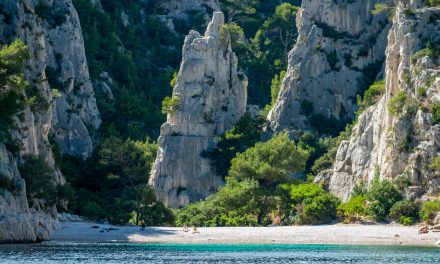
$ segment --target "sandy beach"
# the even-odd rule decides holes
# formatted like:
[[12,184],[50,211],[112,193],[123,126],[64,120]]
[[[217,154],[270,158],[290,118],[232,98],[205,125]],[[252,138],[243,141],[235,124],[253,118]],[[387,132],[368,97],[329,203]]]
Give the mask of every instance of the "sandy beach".
[[329,244],[352,245],[395,245],[418,246],[434,246],[436,242],[440,240],[440,233],[418,234],[419,226],[408,227],[397,225],[368,225],[354,224],[346,225],[342,224],[315,226],[254,227],[229,227],[197,228],[200,233],[184,232],[181,228],[167,227],[148,227],[142,232],[139,227],[131,226],[115,226],[90,222],[64,222],[61,229],[54,232],[51,241],[88,242],[126,242],[137,243],[188,244],[274,244]]

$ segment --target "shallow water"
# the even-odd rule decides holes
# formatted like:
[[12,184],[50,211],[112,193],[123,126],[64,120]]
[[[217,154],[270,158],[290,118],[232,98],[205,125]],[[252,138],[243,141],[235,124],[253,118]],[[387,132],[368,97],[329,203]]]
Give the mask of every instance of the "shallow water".
[[66,243],[51,242],[35,245],[0,245],[0,263],[14,264],[18,263],[23,264],[68,263],[85,263],[89,264],[106,263],[112,264],[131,263],[135,264],[140,263],[220,263],[224,264],[237,263],[358,263],[440,263],[440,248],[416,247],[370,246],[305,245],[158,245],[107,243]]

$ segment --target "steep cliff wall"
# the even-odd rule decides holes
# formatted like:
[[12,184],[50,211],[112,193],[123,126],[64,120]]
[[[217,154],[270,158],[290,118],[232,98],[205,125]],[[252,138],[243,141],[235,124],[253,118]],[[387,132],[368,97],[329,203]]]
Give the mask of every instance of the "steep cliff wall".
[[166,123],[162,125],[159,141],[160,146],[156,161],[153,166],[150,182],[157,194],[158,198],[171,207],[179,207],[202,199],[211,194],[215,193],[224,180],[215,174],[208,160],[201,157],[203,151],[215,146],[217,137],[233,126],[245,112],[247,96],[247,79],[245,75],[237,71],[237,58],[231,48],[230,37],[228,32],[221,30],[224,23],[224,15],[220,12],[215,12],[204,36],[201,36],[198,32],[192,31],[186,37],[183,49],[182,63],[173,92],[173,96],[176,102],[174,111],[168,114]]
[[[315,115],[324,118],[335,118],[341,120],[352,118],[356,107],[356,96],[362,92],[381,70],[385,55],[386,39],[389,27],[385,14],[373,16],[371,12],[380,0],[317,0],[315,1],[302,1],[302,6],[297,16],[297,24],[299,31],[297,43],[289,55],[288,67],[277,102],[268,116],[272,130],[277,131],[292,128],[307,129],[311,128],[310,118]],[[313,105],[313,111],[309,108]]]
[[[18,128],[12,133],[19,146],[19,153],[12,153],[6,150],[4,144],[0,143],[0,177],[2,181],[12,183],[8,186],[0,186],[0,242],[34,241],[38,239],[47,239],[55,223],[50,216],[56,211],[47,209],[52,212],[41,211],[37,208],[29,209],[23,180],[16,167],[22,162],[22,157],[26,155],[42,156],[53,169],[55,164],[49,138],[50,134],[61,148],[62,152],[83,158],[89,157],[93,150],[93,134],[99,128],[101,122],[88,72],[81,29],[77,14],[70,0],[25,0],[21,1],[5,0],[0,2],[0,43],[7,43],[17,38],[25,42],[29,48],[30,57],[25,66],[25,77],[29,84],[26,94],[27,98],[35,97],[35,102],[24,111],[23,118],[17,119]],[[64,184],[65,180],[59,170],[54,169],[53,182],[57,184]]]
[[[407,197],[412,198],[423,195],[437,195],[440,190],[440,181],[437,172],[428,167],[432,158],[438,156],[440,151],[440,125],[434,122],[432,113],[433,105],[438,104],[440,100],[440,59],[438,55],[420,53],[413,55],[428,45],[428,41],[434,44],[433,50],[440,49],[440,9],[424,7],[424,1],[407,1],[407,4],[400,3],[397,8],[392,28],[389,34],[386,63],[386,92],[377,104],[369,108],[360,116],[357,124],[354,128],[350,140],[342,142],[337,153],[336,160],[330,181],[330,190],[345,200],[349,198],[355,184],[364,181],[370,184],[375,174],[380,173],[380,178],[393,180],[399,177],[409,178],[411,185],[406,189]],[[399,94],[401,105],[397,113],[391,114],[389,110],[389,105]]]

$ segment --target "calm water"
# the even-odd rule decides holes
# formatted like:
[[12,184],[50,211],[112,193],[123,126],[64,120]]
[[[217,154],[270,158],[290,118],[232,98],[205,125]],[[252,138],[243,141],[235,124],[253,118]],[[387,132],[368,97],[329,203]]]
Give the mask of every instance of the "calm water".
[[307,245],[152,245],[97,243],[46,243],[37,245],[6,245],[0,246],[0,263],[6,263],[10,264],[21,263],[43,264],[48,263],[88,263],[92,264],[101,263],[117,264],[128,263],[132,264],[143,263],[220,263],[224,264],[233,263],[308,263],[426,263],[440,263],[440,248],[406,247],[360,246]]

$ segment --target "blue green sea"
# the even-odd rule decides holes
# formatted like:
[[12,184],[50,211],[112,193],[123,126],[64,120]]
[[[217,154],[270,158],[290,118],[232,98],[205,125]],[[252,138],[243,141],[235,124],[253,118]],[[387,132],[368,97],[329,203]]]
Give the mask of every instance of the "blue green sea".
[[165,245],[155,245],[120,243],[48,243],[29,245],[0,245],[0,263],[13,264],[17,263],[30,264],[80,263],[95,264],[100,263],[117,264],[128,263],[133,264],[144,263],[183,263],[219,263],[223,264],[236,263],[308,263],[396,263],[440,263],[440,248],[428,247],[380,246],[349,246],[327,245],[175,245],[171,244]]

